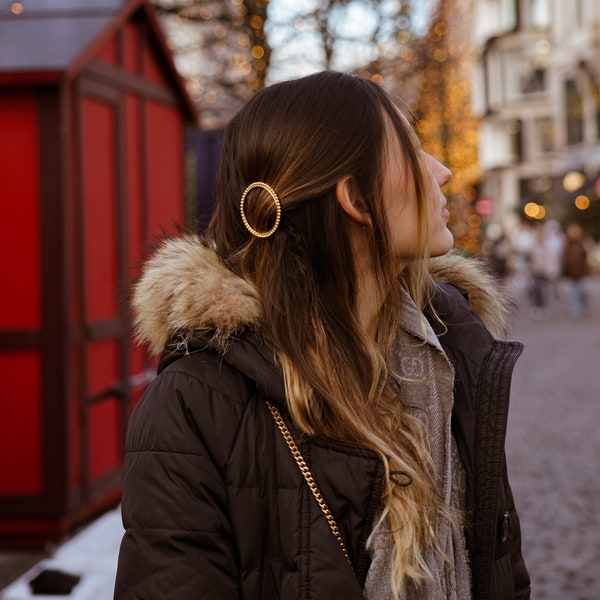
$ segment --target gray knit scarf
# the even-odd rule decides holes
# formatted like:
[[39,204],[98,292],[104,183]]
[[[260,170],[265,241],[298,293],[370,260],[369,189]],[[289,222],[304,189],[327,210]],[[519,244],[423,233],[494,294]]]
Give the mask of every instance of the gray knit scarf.
[[[408,379],[401,382],[401,400],[404,409],[423,423],[429,450],[435,469],[434,480],[448,505],[459,509],[464,508],[465,474],[451,431],[451,414],[453,403],[453,391],[454,371],[435,334],[427,322],[425,332],[417,308],[409,295],[405,294],[400,329],[395,343],[393,367],[401,376]],[[443,554],[432,549],[427,551],[426,561],[432,577],[417,586],[409,582],[401,592],[400,600],[471,600],[470,570],[462,526],[453,527],[449,522],[443,522],[438,532],[438,538]],[[390,529],[384,521],[370,550],[372,560],[365,584],[365,597],[370,600],[394,600],[391,588],[391,571],[392,549],[388,542]]]

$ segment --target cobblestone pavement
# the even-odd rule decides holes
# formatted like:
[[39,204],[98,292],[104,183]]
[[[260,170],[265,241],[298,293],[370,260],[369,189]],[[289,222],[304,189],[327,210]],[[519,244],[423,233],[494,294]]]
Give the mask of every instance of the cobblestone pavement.
[[522,524],[523,536],[523,551],[532,579],[532,599],[537,600],[600,600],[600,437],[598,433],[600,422],[600,281],[591,281],[590,285],[591,299],[588,316],[574,318],[567,316],[562,298],[555,300],[549,317],[542,321],[533,319],[526,308],[521,308],[515,322],[511,338],[525,343],[525,350],[515,369],[507,446],[509,474]]

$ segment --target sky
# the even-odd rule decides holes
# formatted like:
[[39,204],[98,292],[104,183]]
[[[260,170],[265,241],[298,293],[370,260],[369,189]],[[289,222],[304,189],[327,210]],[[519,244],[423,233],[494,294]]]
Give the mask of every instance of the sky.
[[[307,27],[302,28],[302,23],[294,30],[291,26],[302,15],[310,11],[318,0],[271,0],[269,4],[269,18],[267,24],[269,39],[273,50],[269,70],[268,83],[308,74],[322,68],[320,45],[315,33]],[[335,26],[349,35],[362,35],[366,38],[376,25],[372,13],[358,0],[351,4]],[[337,61],[332,67],[341,70],[352,70],[358,66],[369,63],[376,57],[372,44],[355,42],[338,42],[336,55]],[[430,13],[437,0],[413,0],[413,25],[418,35],[425,33]],[[397,0],[381,0],[393,5]]]

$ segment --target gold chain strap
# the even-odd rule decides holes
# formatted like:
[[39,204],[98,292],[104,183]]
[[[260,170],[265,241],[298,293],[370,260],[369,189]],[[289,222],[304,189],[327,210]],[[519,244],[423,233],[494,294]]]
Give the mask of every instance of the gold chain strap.
[[265,401],[279,429],[309,488],[327,520],[330,529],[333,535],[336,539],[349,565],[352,567],[351,561],[342,537],[334,517],[320,491],[302,455],[297,446],[295,441],[277,408],[267,401]]

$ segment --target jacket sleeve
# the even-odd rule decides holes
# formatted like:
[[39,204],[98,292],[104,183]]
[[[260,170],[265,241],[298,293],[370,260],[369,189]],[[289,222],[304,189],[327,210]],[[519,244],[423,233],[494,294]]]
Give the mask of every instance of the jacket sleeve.
[[234,405],[188,373],[169,370],[164,372],[153,382],[136,408],[129,425],[122,483],[122,514],[125,532],[120,548],[114,600],[169,600],[233,599],[239,597],[239,568],[228,513],[226,489],[218,463],[231,433],[220,435],[221,448],[211,448],[212,439],[206,439],[202,429],[213,430],[211,435],[218,436],[226,430],[224,421],[229,420],[227,431],[231,431],[232,414],[226,414],[217,421],[200,427],[186,404],[189,399],[206,404],[202,414],[214,416],[211,406],[218,402]]

